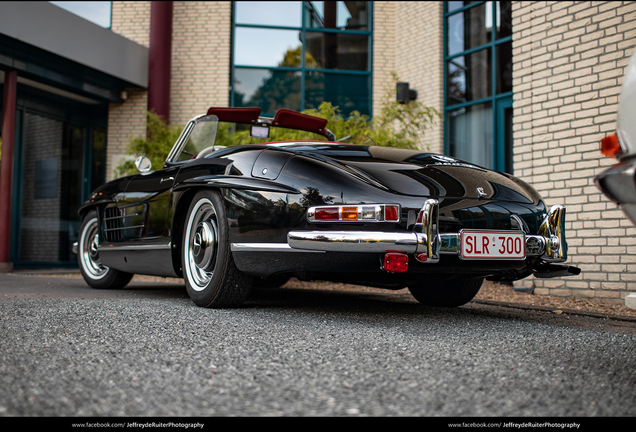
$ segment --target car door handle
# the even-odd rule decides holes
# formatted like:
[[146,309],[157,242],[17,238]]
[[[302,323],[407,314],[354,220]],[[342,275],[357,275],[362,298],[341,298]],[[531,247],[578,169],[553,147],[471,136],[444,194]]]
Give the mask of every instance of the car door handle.
[[160,182],[163,183],[165,181],[174,181],[174,177],[168,177],[166,178],[162,178]]

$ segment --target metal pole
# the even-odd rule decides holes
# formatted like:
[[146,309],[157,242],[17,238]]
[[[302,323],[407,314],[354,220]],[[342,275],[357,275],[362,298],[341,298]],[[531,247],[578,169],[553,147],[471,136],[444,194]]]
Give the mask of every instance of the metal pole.
[[170,83],[171,61],[172,21],[173,1],[151,1],[149,54],[148,108],[148,110],[154,112],[164,118],[166,122],[169,122],[170,107]]
[[17,70],[6,70],[4,77],[4,89],[3,108],[2,131],[2,152],[0,170],[0,272],[12,272],[13,266],[10,260],[11,238],[11,217],[12,185],[14,150],[16,109],[17,89]]

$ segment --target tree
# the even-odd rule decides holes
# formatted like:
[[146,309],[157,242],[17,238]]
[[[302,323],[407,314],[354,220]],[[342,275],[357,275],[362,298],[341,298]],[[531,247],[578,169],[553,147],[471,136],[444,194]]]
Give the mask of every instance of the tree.
[[[174,126],[168,125],[162,117],[153,112],[147,112],[147,138],[139,137],[131,137],[130,143],[129,141],[127,154],[134,156],[139,156],[143,155],[149,158],[152,163],[153,170],[162,167],[171,149],[183,130],[183,126],[178,125]],[[122,162],[115,170],[116,174],[120,176],[132,174],[137,172],[134,161],[128,160]]]
[[[373,144],[381,146],[415,149],[420,148],[423,136],[442,116],[435,108],[427,106],[420,102],[412,101],[405,104],[398,103],[395,98],[395,85],[399,80],[397,74],[392,73],[392,83],[388,85],[380,112],[373,120],[355,110],[346,119],[337,106],[333,106],[330,102],[322,102],[318,108],[302,111],[306,114],[323,118],[328,120],[327,128],[335,135],[337,140],[358,144]],[[163,119],[154,113],[148,112],[148,138],[132,138],[128,146],[128,154],[149,156],[154,168],[161,167],[184,127],[167,125]],[[216,146],[232,146],[253,143],[254,139],[250,137],[248,129],[235,129],[231,123],[220,123],[216,139]],[[272,127],[268,141],[306,140],[327,139],[311,132]],[[115,169],[120,176],[137,172],[133,161],[125,161]]]

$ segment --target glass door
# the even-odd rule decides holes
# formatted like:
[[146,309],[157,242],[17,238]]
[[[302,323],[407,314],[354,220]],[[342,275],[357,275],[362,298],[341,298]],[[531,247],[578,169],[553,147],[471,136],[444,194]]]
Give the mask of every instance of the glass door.
[[18,263],[32,264],[74,263],[77,257],[72,252],[72,245],[77,239],[80,221],[77,212],[83,197],[85,148],[86,148],[86,127],[75,126],[46,116],[26,111],[23,116],[24,123],[19,180],[20,185]]

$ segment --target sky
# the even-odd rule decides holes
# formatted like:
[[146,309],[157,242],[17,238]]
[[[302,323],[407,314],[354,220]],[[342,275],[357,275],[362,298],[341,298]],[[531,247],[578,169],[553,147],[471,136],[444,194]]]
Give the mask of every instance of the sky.
[[71,12],[105,28],[110,28],[111,24],[111,1],[51,1],[50,3]]

